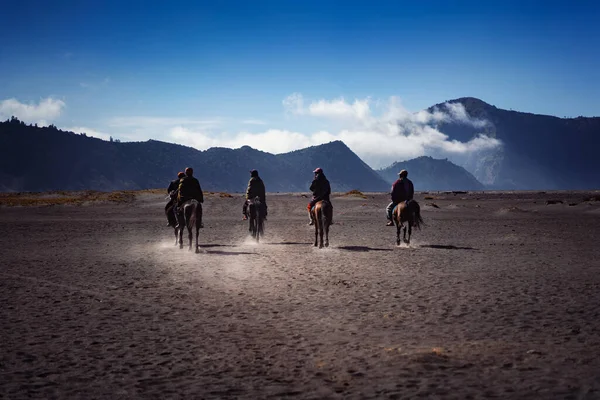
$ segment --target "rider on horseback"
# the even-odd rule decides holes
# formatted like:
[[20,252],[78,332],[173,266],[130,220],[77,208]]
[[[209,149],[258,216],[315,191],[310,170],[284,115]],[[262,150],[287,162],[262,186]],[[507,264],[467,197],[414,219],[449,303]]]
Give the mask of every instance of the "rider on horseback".
[[168,187],[167,191],[170,198],[168,202],[165,207],[165,212],[167,216],[168,222],[167,226],[171,226],[173,227],[177,225],[175,213],[173,212],[175,199],[176,200],[179,183],[181,178],[185,176],[185,172],[179,172],[177,176],[179,177],[175,180],[171,181]]
[[393,226],[392,215],[393,209],[400,203],[404,201],[408,203],[409,201],[413,199],[414,193],[414,187],[412,182],[407,177],[408,173],[406,170],[402,170],[398,173],[399,179],[395,181],[392,186],[391,197],[391,201],[386,209],[386,214],[388,222],[387,221],[386,226]]
[[[179,209],[183,203],[189,200],[196,199],[199,203],[203,203],[203,193],[199,182],[193,175],[193,168],[189,167],[185,169],[185,175],[180,181],[178,189],[177,202],[177,209]],[[200,227],[203,227],[203,224],[201,223]]]
[[[332,209],[330,198],[331,190],[330,184],[323,172],[322,168],[318,168],[313,171],[315,176],[312,182],[309,190],[312,192],[313,196],[312,201],[307,205],[310,220],[309,225],[313,225],[314,223],[313,217],[310,210],[314,207],[317,202],[324,200],[330,203]],[[333,220],[329,223],[333,225]]]
[[259,176],[257,170],[254,169],[250,171],[251,178],[248,183],[246,194],[246,200],[243,206],[243,220],[248,220],[247,209],[249,204],[255,197],[259,197],[260,200],[263,207],[264,217],[265,221],[267,215],[266,192],[264,183]]

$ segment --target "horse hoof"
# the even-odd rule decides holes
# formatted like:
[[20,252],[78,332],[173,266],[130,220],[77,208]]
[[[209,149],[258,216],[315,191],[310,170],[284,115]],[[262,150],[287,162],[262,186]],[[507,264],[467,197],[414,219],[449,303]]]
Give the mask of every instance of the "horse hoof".
[[196,247],[195,253],[198,254],[200,253],[199,249],[197,248]]
[[329,247],[329,243],[325,243],[325,247]]

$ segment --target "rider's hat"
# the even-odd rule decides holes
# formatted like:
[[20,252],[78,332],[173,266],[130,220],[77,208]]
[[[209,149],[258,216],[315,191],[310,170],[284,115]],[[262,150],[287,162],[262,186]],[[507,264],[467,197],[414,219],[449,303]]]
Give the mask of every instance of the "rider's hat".
[[186,175],[191,176],[193,173],[193,168],[189,167],[185,169],[185,173]]
[[317,168],[312,172],[315,173],[321,173],[324,171],[320,168],[321,167]]
[[254,169],[250,170],[251,177],[252,176],[258,176],[258,171],[255,169]]
[[402,170],[397,174],[401,177],[405,177],[409,174],[408,173],[407,171],[403,169],[404,170]]

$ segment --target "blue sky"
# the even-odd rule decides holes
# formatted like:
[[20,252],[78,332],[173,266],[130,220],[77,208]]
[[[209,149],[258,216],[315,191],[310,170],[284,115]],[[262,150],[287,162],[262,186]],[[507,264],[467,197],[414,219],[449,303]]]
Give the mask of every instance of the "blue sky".
[[103,137],[110,135],[126,140],[157,139],[205,148],[212,145],[239,146],[243,142],[272,152],[283,151],[329,139],[346,138],[354,131],[351,148],[373,165],[428,152],[429,144],[415,146],[422,138],[422,129],[413,133],[413,143],[401,138],[397,145],[406,149],[380,155],[375,149],[360,154],[364,141],[380,133],[372,128],[407,112],[415,112],[444,101],[465,96],[473,96],[502,108],[561,116],[600,116],[600,6],[594,2],[514,1],[374,1],[353,3],[348,1],[218,1],[204,2],[100,1],[23,1],[3,3],[0,54],[0,118],[12,113],[32,122],[49,123]]

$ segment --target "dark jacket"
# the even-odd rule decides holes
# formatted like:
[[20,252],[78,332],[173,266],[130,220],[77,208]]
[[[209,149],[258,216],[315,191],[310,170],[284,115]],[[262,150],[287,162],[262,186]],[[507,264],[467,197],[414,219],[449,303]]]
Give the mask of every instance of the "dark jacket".
[[168,187],[167,192],[169,194],[173,191],[174,191],[178,190],[180,179],[176,179],[176,180],[171,181]]
[[256,176],[257,177],[253,177],[249,180],[246,192],[246,199],[254,199],[257,195],[263,204],[266,202],[266,192],[264,183],[260,177]]
[[323,173],[319,173],[312,182],[311,187],[310,185],[310,190],[313,194],[313,201],[319,201],[323,200],[330,201],[331,188],[329,182]]
[[186,176],[180,180],[178,191],[178,205],[180,205],[184,202],[195,198],[198,202],[203,203],[203,193],[199,181],[195,177],[191,176]]
[[414,187],[412,181],[406,178],[396,180],[392,186],[391,198],[394,203],[399,203],[403,201],[412,200],[414,195]]

